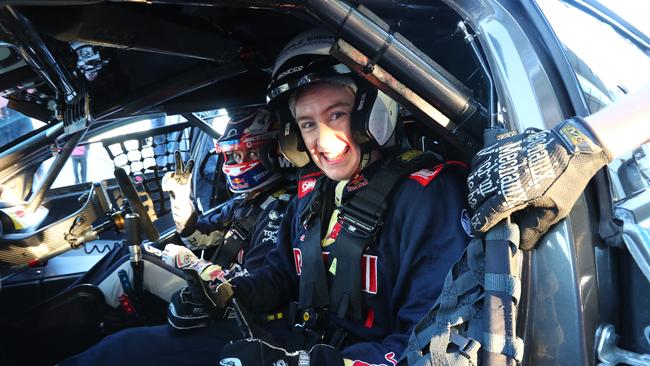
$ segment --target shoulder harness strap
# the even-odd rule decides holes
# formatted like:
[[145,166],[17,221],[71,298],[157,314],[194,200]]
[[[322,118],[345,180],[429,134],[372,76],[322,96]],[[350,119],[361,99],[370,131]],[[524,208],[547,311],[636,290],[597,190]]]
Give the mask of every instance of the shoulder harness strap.
[[429,166],[438,161],[434,154],[421,152],[416,150],[410,150],[386,160],[364,189],[355,194],[348,202],[341,206],[338,220],[342,228],[337,237],[337,245],[332,254],[337,261],[336,266],[337,270],[332,284],[330,302],[334,306],[339,317],[343,317],[348,314],[357,319],[362,319],[362,301],[360,264],[363,251],[367,246],[373,243],[379,230],[382,226],[389,196],[399,181],[405,176],[424,167]]
[[[234,209],[232,215],[239,209],[245,209],[246,211],[241,217],[232,220],[228,229],[224,237],[224,241],[215,254],[215,258],[214,263],[226,268],[230,267],[237,259],[238,255],[242,249],[246,249],[250,244],[252,234],[259,215],[264,209],[262,206],[261,197],[257,197],[245,207],[239,207]],[[275,192],[272,197],[276,197]],[[280,191],[285,192],[282,189]]]
[[329,304],[329,294],[326,277],[321,248],[322,227],[321,222],[321,218],[331,215],[331,211],[327,212],[330,208],[331,204],[325,204],[331,200],[331,190],[332,181],[322,176],[317,182],[309,204],[300,215],[300,224],[307,229],[302,247],[302,268],[307,270],[301,270],[300,274],[299,289],[299,305],[301,309],[322,308]]

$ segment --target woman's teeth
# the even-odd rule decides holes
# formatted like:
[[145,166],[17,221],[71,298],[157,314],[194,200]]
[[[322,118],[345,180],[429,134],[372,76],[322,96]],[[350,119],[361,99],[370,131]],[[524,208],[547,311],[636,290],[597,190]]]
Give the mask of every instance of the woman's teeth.
[[322,156],[329,162],[338,161],[342,159],[348,152],[349,151],[349,147],[345,146],[347,147],[342,151],[339,153],[335,155],[328,153],[321,153]]

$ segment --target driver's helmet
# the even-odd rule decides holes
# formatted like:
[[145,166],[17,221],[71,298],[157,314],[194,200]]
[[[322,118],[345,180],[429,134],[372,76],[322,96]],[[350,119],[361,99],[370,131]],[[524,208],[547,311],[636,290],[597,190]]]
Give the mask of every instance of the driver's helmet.
[[394,145],[398,106],[396,102],[330,55],[330,51],[336,40],[334,35],[324,30],[314,29],[301,34],[292,39],[280,53],[273,68],[272,79],[267,91],[267,101],[270,107],[277,111],[281,121],[285,124],[280,141],[281,150],[289,160],[299,167],[309,161],[304,144],[294,122],[295,118],[293,109],[295,92],[299,89],[312,84],[325,82],[340,84],[356,95],[351,118],[353,135],[365,153],[374,148],[383,148]]
[[260,189],[267,186],[280,178],[275,157],[277,134],[273,129],[274,120],[273,115],[270,111],[260,108],[247,108],[230,111],[230,120],[227,124],[224,133],[216,142],[216,151],[223,154],[224,162],[222,167],[229,189],[235,193],[245,193]]

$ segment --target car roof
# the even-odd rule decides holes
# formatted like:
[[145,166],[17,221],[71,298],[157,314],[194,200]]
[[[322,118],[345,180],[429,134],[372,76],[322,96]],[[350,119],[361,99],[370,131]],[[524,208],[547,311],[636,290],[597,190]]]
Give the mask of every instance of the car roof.
[[[251,1],[234,2],[214,1],[169,4],[65,2],[28,1],[26,6],[10,5],[0,10],[0,21],[9,41],[2,50],[10,55],[4,59],[10,66],[0,70],[0,88],[10,100],[10,106],[25,114],[45,121],[57,119],[55,106],[67,101],[71,88],[78,94],[89,94],[93,119],[99,121],[161,112],[171,114],[228,107],[236,105],[262,104],[270,70],[277,54],[288,40],[302,31],[319,25],[318,21],[307,13],[294,1],[279,2]],[[436,50],[436,45],[448,45],[447,39],[453,34],[458,15],[440,1],[414,1],[402,5],[390,2],[366,2],[373,12],[394,29],[402,33],[425,52],[440,55],[444,60],[444,54]],[[25,57],[23,48],[38,48],[55,59],[55,66],[45,70],[37,70]],[[449,62],[446,67],[453,68],[455,63]]]

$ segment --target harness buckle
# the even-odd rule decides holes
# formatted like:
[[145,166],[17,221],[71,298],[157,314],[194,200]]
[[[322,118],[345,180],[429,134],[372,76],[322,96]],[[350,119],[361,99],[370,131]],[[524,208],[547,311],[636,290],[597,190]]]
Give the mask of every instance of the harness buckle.
[[242,241],[247,241],[249,233],[248,232],[242,225],[239,221],[232,223],[232,224],[229,230],[229,236],[235,236],[235,239],[244,240]]
[[451,328],[451,337],[450,341],[458,347],[460,354],[467,358],[471,360],[477,359],[478,351],[482,345],[477,341],[470,337],[465,337],[459,334],[458,330],[455,328]]
[[317,199],[312,201],[309,205],[302,213],[300,218],[301,224],[306,229],[308,225],[311,220],[315,215],[319,214],[320,206],[320,201]]
[[383,220],[381,217],[377,217],[352,206],[341,206],[337,221],[340,223],[343,228],[353,234],[367,237],[371,237],[375,235],[383,224]]

